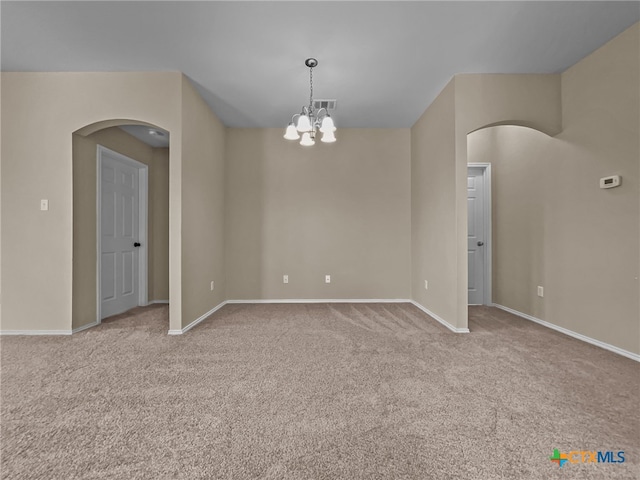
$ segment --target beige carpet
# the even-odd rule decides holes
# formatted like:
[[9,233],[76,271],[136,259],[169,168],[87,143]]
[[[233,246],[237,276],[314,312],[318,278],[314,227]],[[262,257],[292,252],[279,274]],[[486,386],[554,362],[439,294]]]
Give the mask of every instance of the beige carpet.
[[[296,305],[229,305],[183,336],[168,336],[167,306],[141,309],[70,337],[1,337],[1,469],[2,479],[292,479],[637,479],[640,472],[639,364],[494,309],[479,307],[471,309],[470,334],[453,334],[409,304],[300,304]],[[565,454],[572,450],[624,450],[625,464],[567,464],[561,468],[549,460],[555,447]]]

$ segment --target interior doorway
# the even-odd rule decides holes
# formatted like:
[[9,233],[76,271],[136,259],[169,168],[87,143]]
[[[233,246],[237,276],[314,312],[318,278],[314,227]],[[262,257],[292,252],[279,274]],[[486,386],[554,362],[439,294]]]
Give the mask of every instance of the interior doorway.
[[147,165],[98,144],[97,153],[97,242],[97,292],[98,320],[124,312],[137,306],[147,304],[147,241],[148,169]]
[[491,230],[491,163],[469,163],[468,168],[467,180],[468,228],[468,305],[492,305],[492,253]]
[[[77,332],[97,325],[108,316],[117,316],[128,309],[151,304],[169,304],[170,294],[169,258],[171,253],[169,208],[170,204],[170,132],[161,127],[133,120],[106,120],[83,127],[73,133],[73,260],[72,331]],[[106,175],[128,178],[129,187],[138,183],[138,198],[112,200],[118,193],[111,189],[112,203],[110,222],[116,222],[116,211],[120,216],[118,223],[126,222],[130,227],[123,235],[126,248],[112,248],[110,253],[102,247],[103,236],[100,229],[104,226],[101,187],[104,170],[99,164],[99,156],[118,161],[117,167]],[[115,300],[115,291],[120,291],[129,303],[120,304],[116,300],[109,306],[103,304],[102,299]],[[102,291],[101,281],[111,286],[111,291]],[[137,210],[138,234],[132,214]],[[103,264],[112,271],[100,272]],[[127,191],[120,191],[118,195],[126,197]],[[131,213],[131,217],[123,218],[126,212]],[[129,206],[123,214],[122,206]]]

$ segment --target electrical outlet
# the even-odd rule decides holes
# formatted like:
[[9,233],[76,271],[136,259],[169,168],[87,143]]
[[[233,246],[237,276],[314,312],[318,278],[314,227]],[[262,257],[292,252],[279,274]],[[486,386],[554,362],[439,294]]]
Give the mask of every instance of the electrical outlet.
[[331,283],[331,276],[329,275],[325,275],[325,283],[327,283],[327,284]]
[[428,290],[428,281],[426,280],[424,280],[424,286],[425,290]]
[[41,199],[40,208],[41,211],[48,211],[49,209],[49,203],[48,199]]
[[214,281],[211,281],[210,284],[210,290],[213,291],[214,289],[214,285],[215,287]]
[[288,275],[284,274],[286,275],[283,275],[283,282],[284,284],[288,284],[289,283],[289,279]]
[[537,295],[540,297],[544,297],[544,290],[542,286],[538,286],[537,289]]

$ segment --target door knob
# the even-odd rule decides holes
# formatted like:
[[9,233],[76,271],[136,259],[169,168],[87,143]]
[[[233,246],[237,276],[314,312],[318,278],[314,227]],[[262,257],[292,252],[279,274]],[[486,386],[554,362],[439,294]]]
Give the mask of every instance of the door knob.
[[483,246],[484,244],[484,242],[482,241],[478,241],[477,244],[477,246]]
[[142,245],[138,242],[134,242],[134,245],[132,246],[136,247],[140,247]]

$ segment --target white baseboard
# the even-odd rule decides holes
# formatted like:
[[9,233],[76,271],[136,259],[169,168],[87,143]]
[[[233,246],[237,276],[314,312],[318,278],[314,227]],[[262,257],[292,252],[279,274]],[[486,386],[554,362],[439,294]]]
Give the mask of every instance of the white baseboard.
[[410,302],[425,313],[433,318],[446,327],[452,331],[456,333],[470,333],[469,328],[461,328],[455,327],[448,322],[426,308],[420,304],[415,301],[411,300]]
[[227,300],[226,303],[233,304],[253,304],[288,303],[411,303],[411,301],[407,299],[249,299],[245,300],[241,299],[239,300]]
[[71,330],[6,330],[0,331],[0,335],[71,335],[95,326],[99,325],[99,322],[94,322],[89,324],[81,326]]
[[172,329],[168,331],[168,335],[179,335],[183,334],[207,318],[212,314],[221,308],[228,303],[228,301],[224,301],[213,308],[209,311],[202,315],[182,329]]
[[158,304],[169,304],[169,300],[150,300],[152,301],[148,301],[147,305]]
[[0,335],[71,335],[73,331],[71,330],[1,330]]
[[101,323],[97,321],[95,322],[78,327],[72,330],[73,335],[74,334],[92,327],[96,326],[100,324]]
[[640,355],[592,338],[543,320],[537,318],[502,305],[496,304],[494,302],[493,306],[500,309],[525,319],[536,323],[564,334],[615,353],[631,359],[640,362]]

